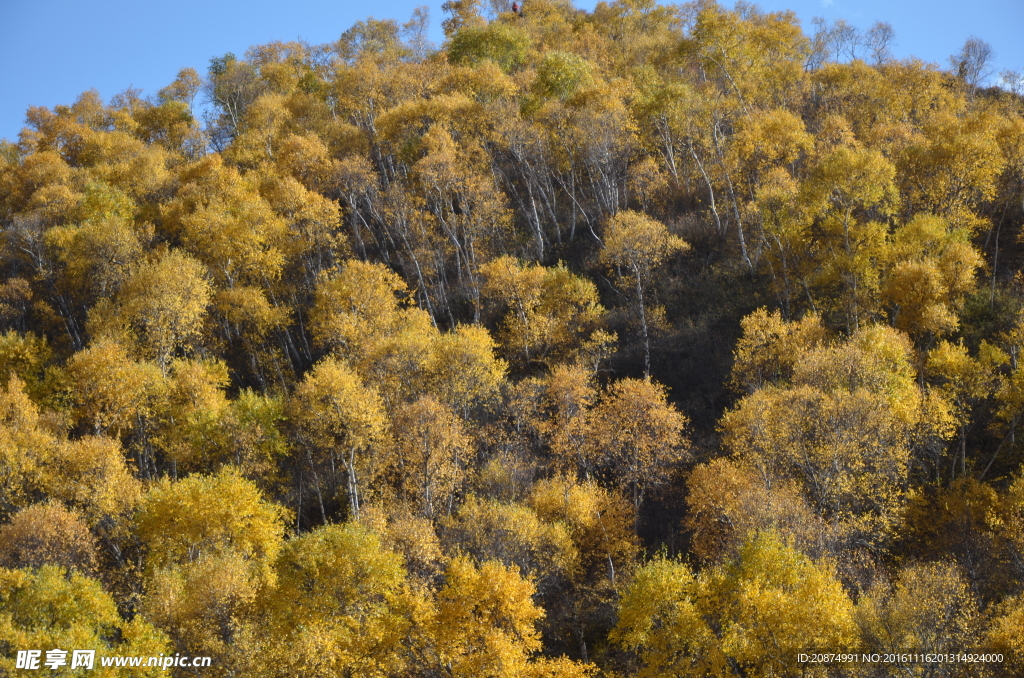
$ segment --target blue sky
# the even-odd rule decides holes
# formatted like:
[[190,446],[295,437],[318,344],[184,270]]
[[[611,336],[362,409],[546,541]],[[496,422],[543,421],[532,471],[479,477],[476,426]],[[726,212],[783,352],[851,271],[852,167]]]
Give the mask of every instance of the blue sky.
[[762,0],[756,3],[766,11],[794,10],[801,20],[805,31],[811,32],[811,17],[820,16],[831,22],[841,18],[865,31],[876,21],[887,21],[895,30],[897,44],[893,51],[898,58],[913,56],[948,67],[948,56],[959,51],[967,38],[974,35],[990,43],[995,51],[996,72],[1005,69],[1024,70],[1024,0],[974,0],[970,2],[945,0]]
[[[431,10],[434,40],[440,41],[441,1],[383,0],[372,3],[313,0],[180,0],[170,3],[117,0],[0,0],[0,137],[14,139],[23,124],[27,106],[71,103],[81,92],[94,87],[106,99],[132,85],[151,95],[173,80],[178,69],[189,65],[203,73],[210,58],[230,51],[240,55],[252,44],[301,38],[313,43],[331,42],[355,22],[370,16],[407,21],[416,5],[427,4]],[[889,21],[896,29],[897,57],[913,55],[942,64],[972,34],[989,41],[996,51],[996,68],[1024,69],[1024,0],[979,0],[972,2],[905,0],[763,0],[758,3],[765,10],[793,9],[808,28],[812,17],[842,18],[864,30],[877,20]],[[595,2],[586,0],[576,4],[590,10]]]

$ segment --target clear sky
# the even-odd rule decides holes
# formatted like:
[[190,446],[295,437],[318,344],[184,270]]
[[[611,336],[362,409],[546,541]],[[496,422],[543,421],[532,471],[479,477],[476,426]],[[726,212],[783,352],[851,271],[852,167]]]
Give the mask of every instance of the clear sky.
[[864,31],[877,21],[889,22],[895,30],[897,43],[893,51],[897,58],[913,56],[948,67],[948,56],[959,51],[967,38],[974,35],[990,43],[995,50],[995,72],[1005,69],[1024,70],[1024,0],[762,0],[756,3],[765,11],[793,10],[800,19],[806,32],[812,32],[811,19],[816,16],[830,20],[844,19]]
[[[180,67],[191,66],[204,73],[210,58],[230,51],[241,56],[250,45],[301,38],[313,43],[331,42],[355,22],[370,16],[407,21],[416,5],[427,4],[431,10],[433,40],[440,42],[441,0],[380,0],[366,4],[341,0],[177,0],[173,2],[142,2],[135,0],[0,0],[0,137],[14,139],[24,122],[24,112],[29,105],[70,104],[81,92],[94,87],[106,99],[132,85],[149,96],[173,80]],[[808,30],[812,17],[842,18],[864,30],[877,20],[888,21],[896,29],[896,57],[913,55],[942,64],[972,34],[989,41],[996,51],[996,68],[1024,69],[1024,0],[889,0],[763,0],[758,3],[765,10],[793,9]],[[591,9],[594,0],[580,0],[576,5]]]

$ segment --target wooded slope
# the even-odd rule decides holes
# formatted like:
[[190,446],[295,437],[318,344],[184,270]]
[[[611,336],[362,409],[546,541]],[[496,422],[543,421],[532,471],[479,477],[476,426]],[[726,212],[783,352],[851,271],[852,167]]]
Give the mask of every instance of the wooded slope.
[[[475,0],[450,1],[441,48],[426,43],[424,22],[362,21],[329,46],[277,42],[212,60],[205,77],[188,68],[150,100],[130,89],[107,104],[90,91],[69,106],[30,109],[19,142],[0,144],[0,563],[0,638],[12,651],[75,646],[109,653],[212,655],[218,676],[805,676],[794,655],[803,650],[1002,651],[1006,664],[944,666],[936,676],[1018,675],[1024,616],[1024,479],[1016,430],[1024,410],[1024,326],[1020,236],[1024,210],[1024,99],[1000,88],[982,89],[967,59],[952,73],[922,62],[892,60],[877,34],[860,49],[828,25],[807,36],[794,15],[704,4],[600,3],[592,14],[546,0],[485,20]],[[884,676],[889,667],[850,665],[827,675]]]

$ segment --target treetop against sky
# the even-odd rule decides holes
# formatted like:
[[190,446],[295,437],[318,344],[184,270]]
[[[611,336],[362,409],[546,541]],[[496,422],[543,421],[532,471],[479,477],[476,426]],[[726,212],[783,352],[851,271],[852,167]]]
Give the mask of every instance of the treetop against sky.
[[[86,3],[58,0],[29,3],[22,0],[0,1],[0,26],[5,28],[0,47],[0,79],[5,89],[0,101],[0,138],[15,139],[24,122],[26,107],[69,104],[83,91],[95,87],[105,100],[129,87],[140,88],[147,97],[172,81],[180,68],[188,66],[203,71],[210,58],[230,51],[241,56],[250,45],[298,38],[316,44],[334,41],[346,29],[369,15],[405,22],[420,4],[430,9],[430,38],[441,43],[442,0],[379,0],[373,4],[308,0],[280,3],[269,0],[225,0],[215,3],[187,0],[171,4],[102,0]],[[895,31],[894,57],[914,56],[946,67],[948,56],[958,51],[969,36],[976,35],[991,44],[995,52],[991,82],[995,82],[1001,69],[1024,69],[1024,42],[1019,39],[1019,27],[1024,24],[1024,4],[1016,0],[981,0],[977,2],[910,0],[894,3],[883,0],[765,0],[757,4],[766,11],[794,10],[808,33],[813,31],[812,19],[843,20],[865,33],[875,21],[888,22]],[[579,0],[577,7],[592,11],[595,1]],[[503,0],[484,0],[484,6]]]

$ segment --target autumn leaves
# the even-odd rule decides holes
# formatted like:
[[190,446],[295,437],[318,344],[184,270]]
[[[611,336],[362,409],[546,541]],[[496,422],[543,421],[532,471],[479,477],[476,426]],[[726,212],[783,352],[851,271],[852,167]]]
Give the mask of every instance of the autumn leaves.
[[[956,76],[916,62],[838,63],[815,53],[793,15],[707,4],[672,7],[627,0],[580,13],[564,3],[533,0],[526,15],[486,21],[473,0],[453,0],[442,50],[404,42],[395,22],[361,21],[329,46],[277,42],[213,60],[205,80],[189,68],[150,101],[129,90],[107,104],[90,92],[70,106],[31,110],[19,143],[0,146],[0,560],[0,639],[62,645],[71,637],[129,654],[206,653],[224,676],[564,677],[593,675],[787,675],[786,654],[817,644],[881,649],[945,640],[1019,647],[1023,493],[1015,431],[1024,412],[1024,336],[1018,291],[1003,278],[1016,259],[1024,138],[1019,98],[970,89]],[[201,124],[192,104],[202,90],[212,106]]]

